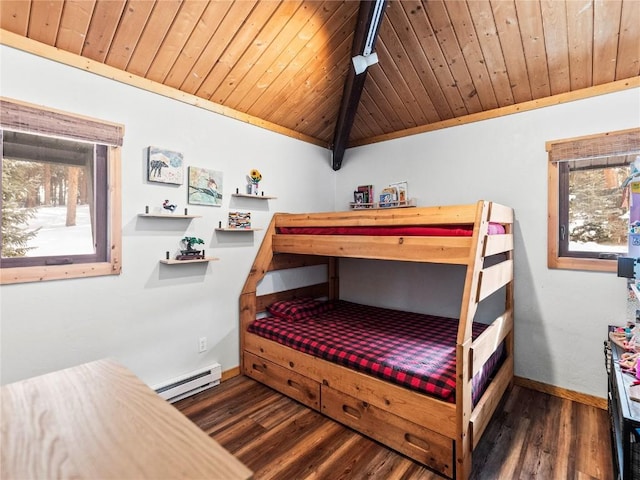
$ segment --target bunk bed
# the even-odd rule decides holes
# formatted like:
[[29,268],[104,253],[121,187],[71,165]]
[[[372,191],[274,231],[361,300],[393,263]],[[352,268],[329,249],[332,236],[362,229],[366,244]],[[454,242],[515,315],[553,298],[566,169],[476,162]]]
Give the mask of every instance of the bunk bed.
[[[480,201],[476,204],[395,209],[366,209],[343,212],[274,215],[246,281],[240,299],[240,327],[241,372],[451,478],[466,479],[471,473],[472,454],[502,397],[513,380],[513,209],[490,201]],[[459,319],[450,319],[353,304],[339,298],[338,261],[343,257],[460,265],[466,268]],[[257,286],[267,273],[320,264],[327,265],[327,282],[258,295]],[[428,323],[436,325],[435,350],[440,345],[448,357],[439,363],[434,361],[434,350],[401,352],[384,351],[379,362],[371,351],[360,351],[360,347],[398,343],[405,347],[409,337],[418,350],[432,341]],[[473,322],[480,302],[497,292],[504,295],[504,311],[490,322]],[[436,374],[449,369],[448,378],[429,380],[434,371],[406,372],[403,363],[418,363],[421,367],[436,362]],[[410,329],[407,337],[385,342],[383,332],[399,332],[398,322]],[[302,308],[306,313],[299,318],[278,316],[278,308]],[[323,338],[322,325],[330,324],[328,338]],[[405,362],[425,354],[424,361]],[[386,324],[396,316],[401,320]],[[372,329],[378,337],[369,338]]]

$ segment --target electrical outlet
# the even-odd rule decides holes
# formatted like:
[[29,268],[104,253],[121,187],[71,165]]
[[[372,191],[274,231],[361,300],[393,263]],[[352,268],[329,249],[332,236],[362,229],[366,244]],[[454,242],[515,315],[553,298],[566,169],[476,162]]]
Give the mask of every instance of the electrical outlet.
[[202,353],[206,351],[207,349],[207,337],[200,337],[199,340],[199,345],[198,349],[199,353]]

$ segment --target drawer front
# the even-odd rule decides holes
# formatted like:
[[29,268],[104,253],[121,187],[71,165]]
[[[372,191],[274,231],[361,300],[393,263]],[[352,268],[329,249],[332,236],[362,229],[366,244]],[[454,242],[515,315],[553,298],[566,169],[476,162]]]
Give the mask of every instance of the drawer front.
[[300,402],[309,407],[319,411],[320,407],[320,384],[304,376],[250,353],[245,351],[244,356],[245,374],[266,385]]
[[449,477],[453,477],[454,457],[454,444],[453,440],[395,415],[391,414],[332,388],[321,385],[322,413],[416,460]]

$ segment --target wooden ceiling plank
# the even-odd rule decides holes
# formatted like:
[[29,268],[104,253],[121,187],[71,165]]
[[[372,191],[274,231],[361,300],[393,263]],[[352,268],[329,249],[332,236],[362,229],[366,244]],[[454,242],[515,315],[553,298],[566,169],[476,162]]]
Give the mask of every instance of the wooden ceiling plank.
[[32,39],[48,45],[55,45],[57,35],[61,19],[64,2],[63,0],[51,0],[47,1],[40,1],[32,2],[31,12],[29,18],[29,24],[27,36]]
[[390,79],[407,106],[407,108],[413,119],[418,124],[429,123],[440,120],[430,96],[415,69],[411,53],[406,48],[391,22],[388,15],[389,10],[394,6],[390,4],[386,9],[387,19],[380,26],[378,46],[379,65]]
[[490,0],[490,2],[500,42],[515,103],[519,103],[531,100],[532,95],[528,77],[527,67],[518,22],[517,14],[513,2],[506,2],[502,0]]
[[229,65],[225,78],[216,87],[210,100],[230,106],[234,104],[229,101],[230,96],[240,88],[236,98],[242,97],[248,89],[257,88],[257,80],[267,69],[275,59],[279,53],[286,49],[295,38],[301,26],[308,21],[310,16],[320,4],[313,5],[308,2],[296,1],[283,2],[258,34],[250,46],[245,51],[235,65]]
[[507,74],[507,70],[491,8],[488,0],[475,0],[467,3],[473,24],[475,29],[491,83],[493,88],[498,106],[501,107],[515,103],[509,82],[509,78]]
[[[399,67],[381,39],[379,38],[376,49],[380,63],[370,67],[369,72],[370,82],[381,82],[381,90],[386,91],[386,97],[389,102],[393,104],[393,108],[398,115],[402,124],[409,128],[409,126],[427,123],[427,119],[417,102],[415,95],[413,95],[405,80],[404,76]],[[377,78],[373,78],[373,73],[377,74]]]
[[[362,131],[361,126],[365,124],[362,121],[359,125],[356,120],[354,123],[352,127],[351,136],[353,138],[359,139],[362,138],[366,138],[370,136],[372,136],[371,135]],[[361,103],[358,110],[360,111],[365,109],[364,108],[362,104]],[[356,113],[356,118],[358,117],[358,113]]]
[[181,5],[183,0],[164,0],[156,2],[133,53],[126,68],[127,72],[143,77],[145,77],[151,64],[155,58],[161,45],[165,38]]
[[154,0],[128,0],[105,60],[106,64],[119,69],[125,70],[138,43],[148,20],[154,5]]
[[541,9],[544,33],[544,38],[546,54],[549,72],[550,92],[553,95],[570,91],[570,78],[566,12],[564,2],[559,2],[555,0],[543,0],[541,3]]
[[193,69],[196,63],[202,55],[206,55],[211,41],[218,29],[220,25],[227,16],[229,10],[233,4],[232,1],[215,1],[207,4],[206,8],[196,26],[164,80],[164,84],[178,89],[184,82],[188,75]]
[[[366,89],[364,90],[361,99],[362,111],[359,107],[356,117],[356,121],[353,123],[358,123],[361,129],[368,131],[368,136],[365,138],[370,138],[373,136],[380,135],[376,132],[387,132],[392,131],[391,126],[384,114],[380,109],[378,103],[374,100]],[[354,136],[350,140],[349,146],[353,143],[355,136]]]
[[[366,89],[376,86],[379,91],[381,96],[380,101],[383,106],[388,105],[387,113],[394,128],[410,128],[420,123],[415,119],[410,110],[416,111],[415,104],[411,100],[411,95],[407,88],[402,76],[394,66],[391,58],[381,41],[379,40],[377,49],[380,60],[384,60],[390,66],[378,64],[371,66],[368,70],[369,76]],[[415,112],[416,117],[423,114],[420,112]],[[391,76],[386,74],[389,69],[391,72]]]
[[258,2],[246,21],[238,30],[232,40],[226,47],[209,73],[196,92],[196,95],[210,100],[215,101],[212,97],[215,91],[225,79],[242,56],[253,45],[264,26],[269,20],[281,2],[272,1],[262,2]]
[[56,47],[68,52],[80,55],[83,48],[89,26],[95,5],[95,0],[66,0],[64,6],[60,24],[60,29],[56,39]]
[[[430,68],[438,83],[447,101],[453,117],[468,114],[467,109],[441,48],[437,40],[432,26],[420,1],[412,0],[408,1],[399,2],[404,10],[407,18],[414,32],[416,32],[417,38],[422,50],[427,57]],[[442,110],[439,115],[447,117]]]
[[233,2],[230,8],[211,37],[190,71],[185,77],[183,83],[179,86],[180,90],[193,94],[196,93],[230,43],[252,12],[258,0],[247,1]]
[[191,1],[187,0],[182,3],[176,17],[150,66],[146,74],[146,78],[158,82],[163,83],[165,79],[186,43],[191,36],[203,13],[208,3],[201,1]]
[[534,99],[546,97],[550,95],[550,84],[544,39],[544,35],[540,5],[539,1],[523,0],[516,0],[515,4],[518,18],[529,78],[532,95]]
[[[361,105],[365,108],[362,112],[358,108],[358,113],[356,116],[358,123],[366,123],[369,129],[373,131],[373,136],[380,135],[375,132],[389,132],[393,131],[390,123],[384,113],[380,108],[379,103],[365,90],[362,95],[361,100]],[[353,143],[355,136],[350,139],[349,146]]]
[[638,27],[640,20],[640,2],[633,0],[624,0],[622,6],[622,16],[618,49],[618,59],[616,67],[616,80],[621,80],[640,75],[640,28]]
[[[227,95],[224,103],[239,109],[253,110],[255,105],[260,103],[260,98],[264,97],[271,101],[276,93],[299,72],[304,69],[311,59],[317,54],[321,40],[318,34],[329,25],[330,21],[340,4],[332,1],[320,4],[313,1],[315,9],[309,8],[312,2],[305,2],[303,12],[299,9],[292,24],[287,24],[287,28],[282,30],[262,56],[253,63],[249,71],[234,87]],[[278,63],[286,65],[275,78],[271,73]]]
[[482,105],[478,97],[476,89],[465,61],[455,33],[452,27],[452,23],[443,0],[432,0],[424,3],[426,12],[435,33],[437,41],[444,55],[447,60],[448,66],[454,79],[455,86],[459,91],[468,113],[473,113],[482,111]]
[[4,0],[0,2],[0,26],[4,29],[22,36],[26,36],[29,28],[30,14],[32,3],[31,1],[17,0]]
[[468,6],[468,2],[456,1],[458,2],[445,2],[445,6],[448,14],[461,51],[461,57],[466,65],[474,87],[481,105],[482,110],[494,109],[498,107],[498,102],[492,84],[485,60]]
[[[282,116],[286,116],[297,107],[311,105],[313,109],[318,108],[314,101],[316,94],[325,90],[326,86],[336,77],[344,78],[349,60],[343,61],[350,53],[357,9],[357,2],[350,2],[340,4],[333,2],[341,7],[326,21],[327,31],[318,32],[309,42],[309,48],[304,50],[297,59],[302,63],[302,67],[295,68],[291,63],[288,68],[292,69],[291,74],[280,75],[248,108],[255,116],[276,119]],[[243,111],[248,102],[244,99],[237,107]],[[319,59],[322,63],[319,69]]]
[[126,4],[126,0],[98,0],[95,6],[82,51],[81,55],[88,58],[104,63]]
[[382,131],[382,129],[377,126],[375,121],[365,102],[366,91],[363,91],[360,104],[355,118],[351,136],[352,139],[360,139],[373,137],[376,131]]
[[[349,138],[350,132],[367,76],[367,68],[357,76],[355,70],[350,66],[347,71],[347,76],[340,103],[332,145],[332,168],[336,170],[340,169]],[[384,9],[386,5],[386,0],[382,0],[379,4],[376,2],[360,1],[358,14],[351,52],[352,57],[363,53],[366,43],[374,52],[380,23],[384,21]],[[382,8],[378,23],[374,19],[377,5]]]
[[[386,15],[388,20],[398,38],[401,45],[407,53],[412,64],[412,68],[421,84],[421,86],[415,88],[416,96],[421,97],[424,95],[428,96],[430,104],[432,104],[436,114],[440,120],[453,117],[453,113],[438,81],[429,63],[427,56],[422,48],[415,32],[404,10],[399,2],[392,2],[387,6]],[[387,36],[384,30],[380,35],[383,40]],[[385,27],[387,21],[380,26]]]
[[571,91],[589,87],[593,85],[593,12],[593,4],[591,0],[574,0],[566,3],[570,68]]
[[[337,50],[330,60],[331,64],[336,66],[332,75],[323,76],[318,74],[303,88],[296,92],[269,117],[276,119],[278,124],[289,125],[294,129],[298,124],[315,125],[316,133],[324,129],[328,121],[335,127],[336,117],[335,113],[339,107],[340,101],[340,95],[345,82],[346,72],[338,66],[350,63],[350,50],[351,42],[348,42],[348,49],[341,48]],[[326,136],[315,137],[331,143],[332,138],[332,131]]]
[[320,103],[315,102],[318,107],[316,110],[307,110],[308,115],[304,115],[294,124],[295,130],[299,129],[307,135],[323,140],[327,138],[331,140],[332,134],[335,128],[336,120],[334,113],[340,109],[340,102],[342,98],[340,90],[335,88],[328,92],[330,96],[323,98]]
[[[596,0],[594,5],[593,58],[593,84],[598,85],[614,81],[616,76],[616,64],[618,44],[620,35],[620,25],[622,9],[622,0]],[[639,23],[635,23],[637,28]]]

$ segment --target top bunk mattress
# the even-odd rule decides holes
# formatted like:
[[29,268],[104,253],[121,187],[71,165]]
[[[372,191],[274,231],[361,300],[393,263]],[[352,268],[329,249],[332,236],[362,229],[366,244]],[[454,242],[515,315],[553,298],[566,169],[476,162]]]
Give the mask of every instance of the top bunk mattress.
[[[329,227],[278,227],[277,233],[282,234],[319,235],[356,235],[379,236],[448,236],[467,237],[473,235],[473,225],[435,225],[433,226],[351,226]],[[496,223],[490,223],[488,229],[488,234],[505,234],[505,229],[503,225]]]
[[[272,316],[255,320],[247,327],[250,332],[300,351],[423,393],[435,396],[448,402],[455,402],[456,370],[456,342],[458,319],[448,318],[362,305],[339,300],[329,308],[309,316],[301,315],[294,319]],[[502,357],[503,349],[501,345],[473,380],[473,404],[479,398]],[[475,338],[487,328],[486,324],[474,323],[472,337]]]

